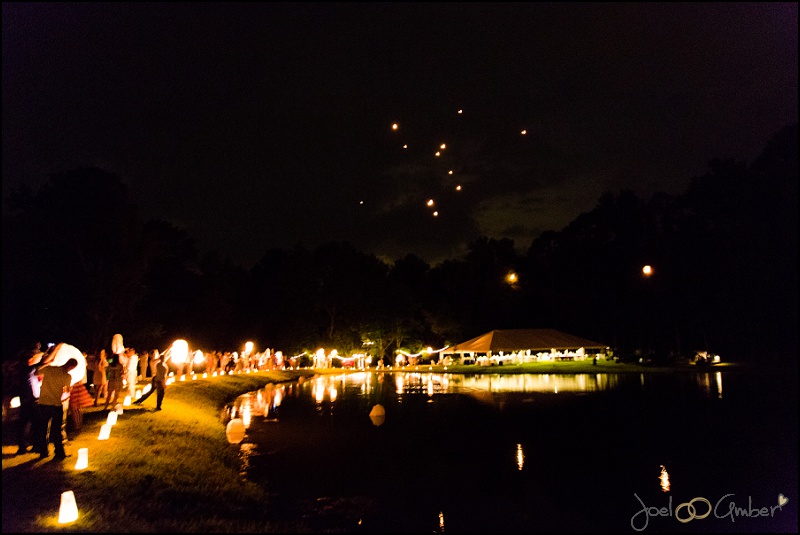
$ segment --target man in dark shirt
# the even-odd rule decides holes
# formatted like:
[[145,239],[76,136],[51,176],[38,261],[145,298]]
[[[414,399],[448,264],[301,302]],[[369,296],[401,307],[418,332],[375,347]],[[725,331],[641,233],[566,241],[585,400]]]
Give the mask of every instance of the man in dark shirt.
[[152,386],[149,391],[133,403],[137,405],[140,405],[155,391],[157,395],[156,406],[156,411],[160,411],[165,392],[166,380],[168,369],[164,358],[160,356],[154,356],[156,363],[156,372],[152,379]]

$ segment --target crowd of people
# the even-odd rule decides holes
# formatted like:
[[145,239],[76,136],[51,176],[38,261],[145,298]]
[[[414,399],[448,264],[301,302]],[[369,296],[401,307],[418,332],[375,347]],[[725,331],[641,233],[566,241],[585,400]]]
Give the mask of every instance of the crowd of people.
[[[85,360],[85,372],[81,378],[75,378],[70,373],[78,367],[77,359],[69,359],[61,365],[55,365],[54,359],[60,345],[51,344],[45,350],[38,341],[22,352],[19,358],[4,364],[4,394],[20,398],[19,415],[16,439],[19,454],[31,451],[44,458],[49,456],[51,442],[56,459],[66,458],[64,447],[70,433],[76,433],[82,428],[84,409],[90,406],[117,409],[128,395],[132,403],[140,406],[155,392],[157,412],[161,410],[168,378],[172,373],[178,381],[185,375],[204,373],[209,375],[281,369],[288,365],[281,352],[268,349],[262,352],[211,351],[206,353],[198,350],[190,354],[180,363],[169,350],[162,353],[157,349],[139,354],[133,347],[102,349],[95,354],[82,353]],[[137,383],[150,381],[150,389],[139,395]]]

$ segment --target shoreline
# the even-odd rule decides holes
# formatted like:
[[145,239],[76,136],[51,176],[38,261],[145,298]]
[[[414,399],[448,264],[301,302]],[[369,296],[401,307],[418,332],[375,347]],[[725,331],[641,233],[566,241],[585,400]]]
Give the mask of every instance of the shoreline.
[[[239,395],[260,389],[270,383],[281,383],[325,374],[366,373],[362,370],[332,368],[255,372],[178,382],[168,385],[162,412],[154,412],[155,399],[151,398],[142,406],[125,407],[107,440],[98,440],[99,429],[106,421],[106,412],[100,406],[85,409],[83,429],[72,434],[66,448],[71,457],[61,462],[50,458],[40,461],[34,453],[17,454],[11,433],[3,432],[3,532],[51,532],[78,531],[90,533],[127,532],[273,532],[309,532],[302,519],[283,519],[280,511],[271,510],[267,491],[242,479],[239,473],[239,447],[228,444],[220,410]],[[516,366],[411,366],[370,371],[393,373],[509,374],[532,373],[544,374],[705,372],[736,371],[750,368],[731,364],[705,366],[659,367],[614,363],[594,364],[590,362],[535,363]],[[80,513],[79,520],[62,526],[57,521],[61,491],[73,490]],[[75,470],[78,448],[89,448],[89,469]]]

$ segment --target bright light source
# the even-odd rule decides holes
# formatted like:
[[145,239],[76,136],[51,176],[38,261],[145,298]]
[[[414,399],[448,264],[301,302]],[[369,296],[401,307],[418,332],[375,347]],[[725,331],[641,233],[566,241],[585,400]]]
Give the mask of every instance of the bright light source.
[[61,497],[58,521],[60,524],[75,522],[79,516],[76,502],[74,494],[72,490],[62,492]]

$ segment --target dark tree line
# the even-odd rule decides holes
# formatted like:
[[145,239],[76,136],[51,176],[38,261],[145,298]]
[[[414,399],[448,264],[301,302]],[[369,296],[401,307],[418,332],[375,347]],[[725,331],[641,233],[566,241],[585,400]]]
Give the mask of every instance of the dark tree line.
[[[676,196],[658,194],[644,201],[629,191],[606,192],[593,210],[578,217],[563,230],[542,233],[521,256],[511,240],[482,237],[471,243],[468,255],[432,267],[412,254],[389,265],[347,243],[326,243],[314,249],[268,250],[250,271],[213,252],[200,256],[190,235],[163,220],[142,222],[119,177],[91,167],[56,174],[39,192],[17,188],[9,197],[3,220],[3,359],[34,341],[67,341],[88,352],[107,347],[114,332],[124,333],[127,346],[165,349],[175,338],[186,338],[195,349],[237,350],[248,340],[292,355],[322,347],[348,352],[362,350],[389,357],[399,348],[410,350],[456,343],[493,329],[551,327],[606,343],[617,352],[675,356],[705,349],[736,359],[792,359],[797,351],[797,124],[777,132],[754,163],[714,160],[707,174],[693,179],[686,193]],[[654,275],[645,278],[640,270],[646,263],[654,266]],[[510,271],[519,275],[517,283],[506,280]]]

